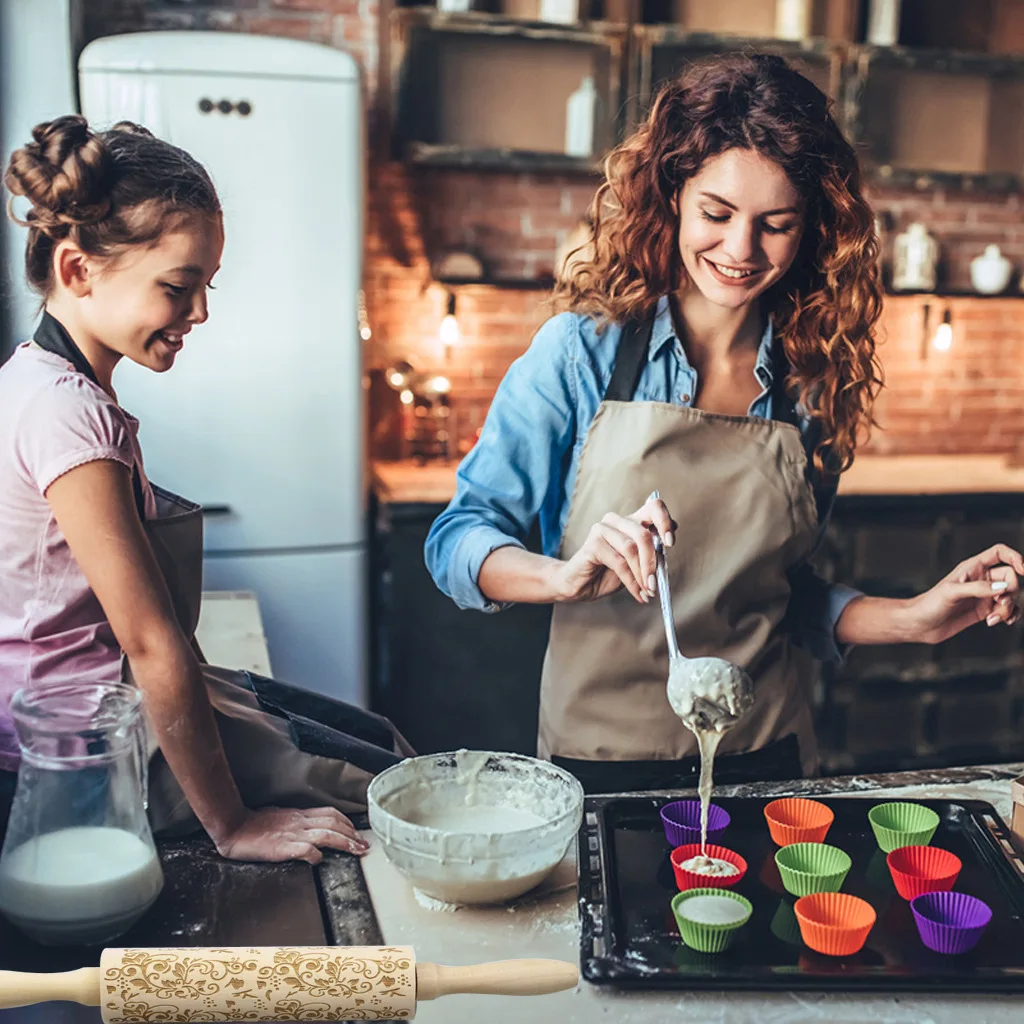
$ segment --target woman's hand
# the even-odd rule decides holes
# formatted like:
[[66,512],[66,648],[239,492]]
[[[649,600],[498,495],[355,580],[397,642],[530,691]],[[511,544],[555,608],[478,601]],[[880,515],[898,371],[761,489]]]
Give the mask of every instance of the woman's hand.
[[568,561],[560,563],[556,570],[554,584],[558,600],[569,602],[592,601],[610,594],[624,586],[638,602],[647,603],[656,593],[656,561],[653,543],[652,528],[660,535],[666,548],[672,545],[677,524],[672,520],[664,501],[652,497],[637,511],[626,517],[610,513],[592,527],[584,544]]
[[300,860],[317,865],[323,858],[322,847],[363,855],[369,848],[348,818],[334,808],[292,809],[270,807],[257,810],[249,810],[240,825],[217,843],[218,852],[227,859],[242,861],[277,862]]
[[1020,553],[1000,543],[957,565],[946,577],[929,590],[911,601],[908,610],[915,636],[908,638],[915,642],[939,643],[957,634],[969,626],[982,620],[992,627],[1000,622],[1012,625],[1021,615],[1015,599],[1019,591],[1019,576],[1024,576],[1024,561]]

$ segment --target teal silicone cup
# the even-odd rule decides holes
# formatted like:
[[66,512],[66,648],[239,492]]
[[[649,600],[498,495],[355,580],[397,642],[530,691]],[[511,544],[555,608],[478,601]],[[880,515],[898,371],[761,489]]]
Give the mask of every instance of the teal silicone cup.
[[[754,909],[750,901],[741,895],[730,890],[719,888],[697,888],[679,892],[671,901],[672,910],[683,941],[690,948],[702,953],[716,953],[724,951],[731,945],[737,933],[748,921]],[[681,907],[687,900],[699,896],[708,896],[732,900],[740,904],[746,911],[746,915],[737,921],[726,924],[715,924],[692,921],[681,912]]]
[[874,806],[868,813],[868,819],[880,849],[887,854],[896,849],[908,846],[929,846],[941,820],[936,812],[922,805],[906,802],[891,802]]
[[836,847],[819,843],[797,843],[779,849],[774,856],[785,888],[791,894],[799,897],[821,892],[839,892],[852,865],[851,858],[842,850]]

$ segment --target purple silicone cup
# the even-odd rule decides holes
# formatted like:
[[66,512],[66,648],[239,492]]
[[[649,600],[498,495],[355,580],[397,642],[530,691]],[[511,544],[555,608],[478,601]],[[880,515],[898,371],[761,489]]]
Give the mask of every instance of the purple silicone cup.
[[[691,799],[671,802],[663,806],[660,812],[667,840],[673,848],[691,843],[700,841],[700,801]],[[730,815],[723,808],[711,803],[708,812],[708,842],[715,842],[731,822]]]
[[981,900],[961,892],[949,891],[938,891],[923,894],[912,900],[910,904],[922,942],[933,951],[950,955],[961,954],[969,951],[976,946],[992,917],[992,909]]

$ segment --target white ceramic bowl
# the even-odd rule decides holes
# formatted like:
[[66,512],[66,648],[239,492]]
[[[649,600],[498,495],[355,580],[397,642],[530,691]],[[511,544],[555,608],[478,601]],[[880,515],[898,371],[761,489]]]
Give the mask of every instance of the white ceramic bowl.
[[[382,772],[371,781],[367,794],[370,825],[388,858],[419,892],[446,903],[463,904],[501,903],[518,896],[538,885],[560,862],[579,829],[583,812],[583,788],[574,776],[553,764],[523,755],[500,752],[462,750],[410,758]],[[511,831],[485,829],[460,831],[431,827],[430,823],[468,806],[512,811],[532,813],[542,820],[537,824]]]

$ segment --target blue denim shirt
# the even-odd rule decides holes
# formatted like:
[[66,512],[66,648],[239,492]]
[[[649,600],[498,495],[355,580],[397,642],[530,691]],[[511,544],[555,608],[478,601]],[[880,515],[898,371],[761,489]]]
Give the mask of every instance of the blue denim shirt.
[[[433,524],[425,545],[426,564],[438,587],[462,608],[496,611],[504,606],[487,600],[477,584],[481,566],[491,552],[505,545],[523,546],[534,520],[539,518],[542,548],[549,557],[558,555],[583,444],[611,377],[621,331],[620,325],[610,325],[600,332],[591,317],[565,312],[545,322],[526,353],[512,364],[497,391],[479,439],[457,469],[457,494]],[[843,658],[833,633],[840,614],[859,591],[826,582],[806,563],[791,572],[792,593],[786,622],[795,642],[821,661],[839,662]],[[690,405],[697,390],[697,375],[674,331],[667,297],[658,304],[647,360],[633,400]],[[773,336],[770,323],[762,336],[754,372],[762,390],[749,409],[749,416],[772,418]],[[833,505],[836,484],[811,471],[822,533]],[[797,413],[809,458],[816,431],[811,419]],[[685,543],[685,531],[680,532],[676,542]]]

